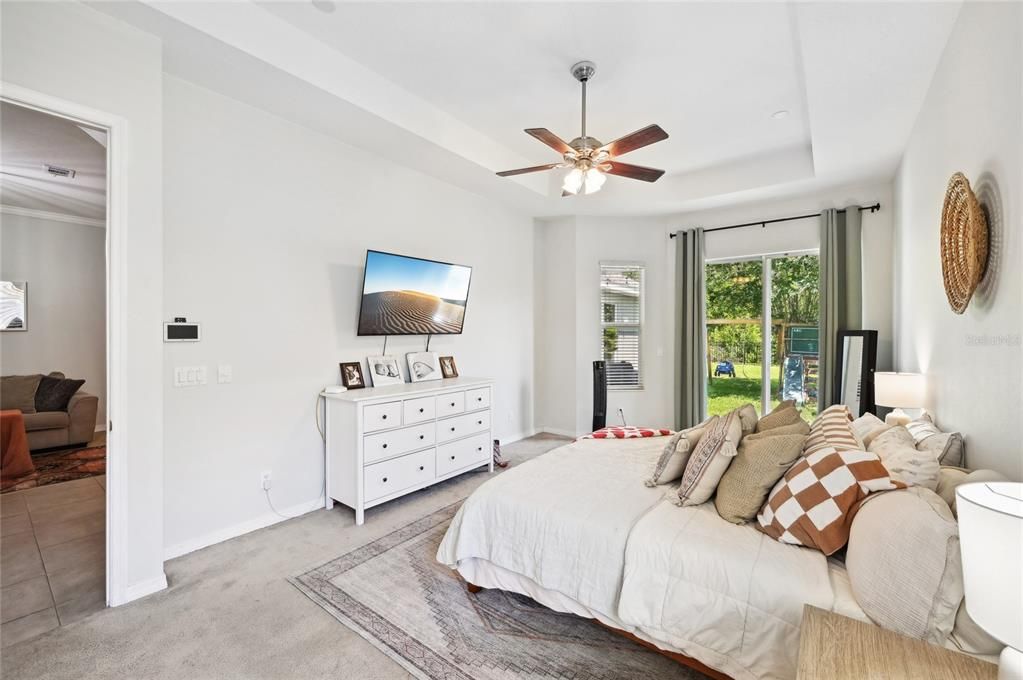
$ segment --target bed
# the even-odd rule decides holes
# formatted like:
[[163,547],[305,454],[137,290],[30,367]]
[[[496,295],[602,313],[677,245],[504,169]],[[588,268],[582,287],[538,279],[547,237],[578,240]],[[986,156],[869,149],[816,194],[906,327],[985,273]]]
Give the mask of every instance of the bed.
[[492,478],[471,495],[456,514],[437,552],[438,561],[456,570],[468,584],[520,593],[555,610],[589,617],[669,653],[689,658],[725,675],[738,678],[795,678],[801,616],[804,603],[867,621],[853,597],[843,566],[812,550],[776,542],[750,526],[736,526],[720,519],[711,503],[689,508],[678,508],[664,496],[671,486],[648,488],[643,483],[667,438],[654,437],[628,440],[578,440]]

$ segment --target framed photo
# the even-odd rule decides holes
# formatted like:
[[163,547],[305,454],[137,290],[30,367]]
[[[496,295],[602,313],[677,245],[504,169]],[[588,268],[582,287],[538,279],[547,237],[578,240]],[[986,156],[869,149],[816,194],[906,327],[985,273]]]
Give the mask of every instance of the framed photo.
[[0,331],[27,331],[27,281],[0,281]]
[[439,357],[440,366],[443,378],[453,378],[458,377],[458,370],[454,358],[450,356]]
[[403,384],[404,380],[402,376],[398,359],[393,356],[372,356],[367,358],[368,368],[373,387],[380,386],[398,384]]
[[340,368],[342,383],[348,390],[364,388],[366,385],[361,366],[361,362],[341,362]]
[[412,383],[438,380],[442,377],[438,361],[438,355],[434,352],[418,352],[407,354],[407,360],[410,379]]

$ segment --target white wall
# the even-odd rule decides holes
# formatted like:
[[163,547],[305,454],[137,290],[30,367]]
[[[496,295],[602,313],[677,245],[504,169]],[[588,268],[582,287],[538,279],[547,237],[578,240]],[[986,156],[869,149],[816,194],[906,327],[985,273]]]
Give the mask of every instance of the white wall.
[[0,278],[28,282],[28,331],[0,333],[0,362],[3,374],[28,374],[61,371],[69,378],[87,380],[82,390],[100,397],[96,424],[105,424],[106,366],[106,287],[105,230],[97,227],[30,216],[2,213],[0,217],[0,242],[2,258]]
[[[993,468],[1018,480],[1023,479],[1023,367],[1021,341],[1023,318],[1021,282],[1023,224],[1021,186],[1021,153],[1023,149],[1021,86],[1022,7],[1017,3],[965,3],[938,67],[901,164],[896,181],[895,243],[897,296],[895,302],[896,364],[899,370],[924,372],[928,377],[928,407],[943,429],[958,430],[966,436],[968,463],[973,468]],[[982,289],[962,316],[953,314],[944,296],[939,255],[939,226],[944,193],[949,177],[956,171],[963,171],[990,211],[994,248]]]
[[674,330],[674,253],[661,218],[580,216],[536,221],[538,286],[544,293],[537,298],[537,426],[551,432],[573,436],[590,431],[592,423],[592,361],[601,358],[599,286],[599,263],[604,262],[635,262],[645,265],[643,329],[641,343],[641,390],[608,390],[608,424],[620,424],[618,409],[623,409],[629,425],[670,426],[673,418],[672,338]]
[[[315,398],[322,386],[338,383],[338,362],[364,359],[381,351],[383,339],[355,336],[365,251],[371,248],[472,265],[473,273],[463,336],[434,336],[430,349],[455,356],[461,375],[496,378],[494,434],[507,442],[533,433],[533,229],[531,219],[502,212],[489,201],[185,81],[164,76],[165,317],[184,316],[203,323],[202,342],[166,345],[164,356],[166,547],[171,556],[275,520],[259,485],[261,470],[273,470],[272,498],[276,508],[290,514],[314,507],[322,489],[323,446],[314,423]],[[211,382],[203,387],[173,388],[173,367],[207,365]],[[403,358],[406,351],[423,350],[424,337],[392,338],[387,352]],[[216,384],[217,364],[233,366],[233,383]]]
[[110,196],[125,212],[127,223],[127,269],[123,288],[125,317],[126,422],[117,424],[127,450],[127,538],[118,545],[127,559],[127,590],[113,597],[136,597],[163,584],[163,490],[162,475],[163,435],[160,325],[162,306],[162,225],[161,48],[159,40],[77,3],[4,2],[0,5],[2,80],[122,117],[128,125],[126,139],[111,139],[111,145],[124,144],[128,169],[123,197]]

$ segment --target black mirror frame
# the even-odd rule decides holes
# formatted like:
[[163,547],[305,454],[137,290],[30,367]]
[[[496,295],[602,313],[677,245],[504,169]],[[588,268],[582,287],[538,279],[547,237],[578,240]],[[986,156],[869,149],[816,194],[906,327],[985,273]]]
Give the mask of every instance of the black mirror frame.
[[845,337],[862,337],[864,341],[863,357],[860,387],[860,412],[852,415],[858,417],[876,410],[873,375],[876,369],[878,336],[878,330],[838,330],[836,340],[836,363],[833,369],[834,381],[833,388],[832,403],[837,404],[841,403],[842,387],[842,368],[844,361]]

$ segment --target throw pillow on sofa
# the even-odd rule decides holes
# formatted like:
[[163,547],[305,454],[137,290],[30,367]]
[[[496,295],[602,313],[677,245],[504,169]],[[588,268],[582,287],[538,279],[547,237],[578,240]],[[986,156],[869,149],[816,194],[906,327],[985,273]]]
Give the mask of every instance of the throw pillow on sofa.
[[758,433],[778,427],[795,424],[802,420],[800,413],[795,407],[795,401],[789,400],[780,404],[768,414],[764,415],[757,423],[755,430]]
[[723,475],[717,488],[714,502],[719,515],[724,519],[735,524],[742,524],[755,518],[772,488],[787,471],[802,455],[803,446],[806,438],[805,434],[771,434],[785,428],[779,428],[760,434],[744,437],[739,445],[737,454]]
[[913,437],[917,450],[930,452],[935,456],[941,465],[960,467],[966,467],[965,443],[961,434],[957,432],[946,433],[937,428],[929,414],[925,413],[906,425],[907,429]]
[[811,425],[809,435],[805,444],[804,455],[808,455],[827,448],[833,448],[839,451],[858,450],[861,446],[851,428],[852,417],[846,405],[838,404],[829,407],[819,414]]
[[742,435],[745,436],[754,432],[758,422],[758,418],[756,410],[752,403],[747,403],[738,409],[738,414],[741,424]]
[[780,435],[789,435],[796,434],[804,436],[809,434],[810,428],[809,424],[801,418],[792,424],[775,427],[744,436],[743,440],[749,439],[756,440],[768,437]]
[[16,375],[0,377],[0,408],[5,410],[12,409],[20,410],[24,414],[36,413],[35,402],[36,391],[43,376],[38,374],[24,376]]
[[674,501],[677,505],[684,506],[701,505],[712,497],[722,476],[725,472],[736,453],[742,434],[740,419],[736,410],[712,420],[689,459]]
[[953,629],[964,593],[958,526],[947,504],[931,491],[918,486],[895,492],[877,495],[866,500],[852,523],[846,554],[846,567],[856,600],[866,614],[879,626],[942,646]]
[[44,412],[65,411],[72,397],[84,384],[86,380],[75,380],[46,376],[42,376],[34,399],[36,412]]
[[915,447],[913,437],[904,426],[895,426],[876,436],[867,449],[871,452],[877,454],[894,478],[903,482],[908,486],[921,486],[933,491],[937,490],[940,467],[936,457],[928,451],[920,451]]
[[677,481],[683,474],[691,454],[698,444],[711,418],[702,423],[689,429],[678,432],[669,439],[654,467],[651,477],[644,483],[649,487],[666,484]]
[[829,556],[846,545],[852,521],[861,503],[870,493],[906,487],[903,483],[892,480],[876,454],[856,450],[842,451],[826,447],[798,460],[775,486],[758,516],[758,528],[769,536],[781,542],[815,548]]
[[866,446],[868,438],[872,435],[886,428],[885,422],[872,413],[868,412],[852,421],[850,427],[855,437]]

